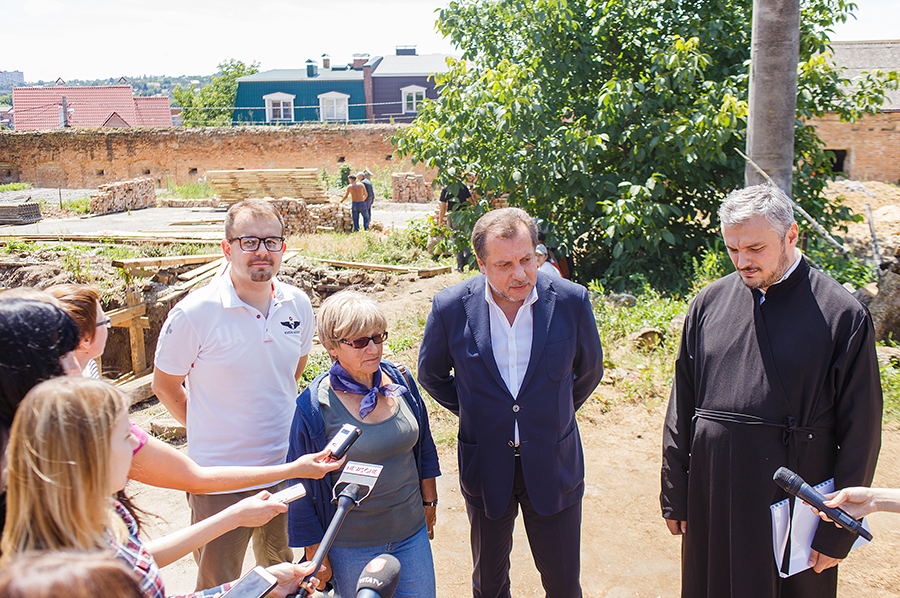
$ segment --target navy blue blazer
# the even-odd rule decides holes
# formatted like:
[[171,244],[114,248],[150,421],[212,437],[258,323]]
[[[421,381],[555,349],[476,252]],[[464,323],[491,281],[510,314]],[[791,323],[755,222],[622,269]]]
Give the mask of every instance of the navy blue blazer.
[[587,290],[582,286],[538,272],[536,287],[539,296],[533,307],[533,338],[530,359],[518,397],[515,401],[502,379],[492,351],[488,305],[484,297],[486,276],[478,275],[436,294],[419,352],[418,381],[437,402],[459,416],[458,451],[460,486],[468,503],[485,512],[490,519],[500,518],[511,497],[515,465],[513,442],[515,421],[519,425],[521,463],[529,498],[539,515],[553,515],[576,503],[583,496],[584,460],[575,412],[593,392],[602,377],[602,349]]

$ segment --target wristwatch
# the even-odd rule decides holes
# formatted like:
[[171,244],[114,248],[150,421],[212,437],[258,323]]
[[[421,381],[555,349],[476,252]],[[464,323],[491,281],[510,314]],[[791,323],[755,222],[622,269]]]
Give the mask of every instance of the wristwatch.
[[438,502],[439,501],[436,500],[432,501],[423,501],[423,506],[434,507],[438,506]]

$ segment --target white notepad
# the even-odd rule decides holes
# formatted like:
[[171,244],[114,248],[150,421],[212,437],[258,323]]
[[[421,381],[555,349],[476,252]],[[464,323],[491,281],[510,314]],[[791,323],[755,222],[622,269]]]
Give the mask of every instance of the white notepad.
[[[794,508],[793,517],[790,518],[789,498],[771,506],[774,556],[779,573],[782,578],[791,576],[810,568],[808,562],[811,551],[811,544],[814,538],[818,523],[833,525],[829,522],[825,522],[807,505],[797,498]],[[789,571],[786,575],[781,570],[783,559],[787,544],[788,533],[790,533],[791,545]],[[813,487],[816,491],[822,494],[834,492],[834,479],[832,478]],[[859,536],[852,547],[854,549],[869,542],[863,538]],[[865,529],[869,529],[868,521],[864,518],[862,522]]]

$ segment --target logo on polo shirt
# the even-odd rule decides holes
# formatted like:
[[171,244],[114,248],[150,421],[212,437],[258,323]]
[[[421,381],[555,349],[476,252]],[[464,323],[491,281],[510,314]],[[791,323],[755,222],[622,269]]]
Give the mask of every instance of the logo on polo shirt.
[[285,332],[285,334],[301,334],[297,329],[302,323],[298,321],[294,321],[292,316],[289,316],[288,321],[283,321],[279,323],[288,329]]

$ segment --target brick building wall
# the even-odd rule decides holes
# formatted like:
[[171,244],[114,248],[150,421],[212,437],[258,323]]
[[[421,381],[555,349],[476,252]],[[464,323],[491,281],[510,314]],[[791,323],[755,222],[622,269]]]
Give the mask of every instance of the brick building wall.
[[810,122],[816,126],[818,136],[824,141],[826,149],[834,151],[845,151],[843,171],[850,179],[888,182],[896,184],[900,181],[900,111],[893,111],[865,117],[854,123],[845,123],[840,121],[836,115],[830,115]]
[[29,182],[37,187],[92,188],[104,184],[141,177],[152,177],[159,186],[166,186],[167,176],[178,184],[194,182],[210,170],[293,168],[315,168],[333,173],[346,163],[357,169],[408,171],[424,174],[429,181],[435,177],[421,163],[413,167],[408,160],[396,160],[389,139],[402,125],[334,125],[310,124],[285,127],[235,127],[136,129],[82,129],[27,132],[0,132],[0,183]]

